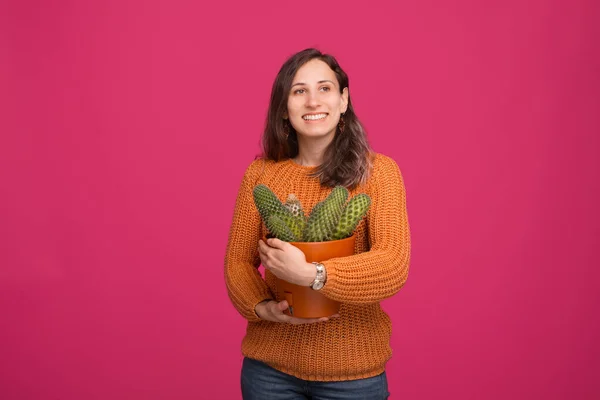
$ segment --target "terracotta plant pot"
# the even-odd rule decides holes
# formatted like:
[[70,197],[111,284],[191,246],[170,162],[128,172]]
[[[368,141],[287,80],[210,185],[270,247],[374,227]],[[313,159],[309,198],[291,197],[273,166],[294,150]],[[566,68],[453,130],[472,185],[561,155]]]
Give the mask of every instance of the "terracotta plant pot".
[[[279,294],[279,301],[287,300],[289,307],[286,314],[301,318],[313,318],[328,317],[339,312],[340,303],[328,298],[321,293],[308,287],[296,285],[280,279],[277,279]],[[305,255],[308,262],[323,262],[332,258],[354,255],[355,239],[355,234],[347,238],[339,240],[322,242],[291,242],[291,244],[302,250]]]

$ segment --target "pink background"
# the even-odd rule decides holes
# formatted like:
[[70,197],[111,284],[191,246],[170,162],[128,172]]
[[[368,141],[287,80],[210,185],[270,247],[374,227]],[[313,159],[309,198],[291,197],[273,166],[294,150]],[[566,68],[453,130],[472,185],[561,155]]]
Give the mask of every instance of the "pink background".
[[596,251],[600,237],[598,212],[600,107],[599,7],[596,1],[417,1],[360,3],[311,1],[214,2],[116,1],[3,1],[0,10],[0,391],[1,399],[239,399],[240,342],[246,325],[228,301],[223,276],[224,252],[236,194],[244,169],[257,153],[272,81],[287,55],[313,45],[336,55],[350,76],[352,98],[375,149],[396,159],[405,177],[413,244],[410,279],[400,293],[383,304],[394,322],[393,357],[387,367],[393,399],[596,399],[600,397],[599,263]]

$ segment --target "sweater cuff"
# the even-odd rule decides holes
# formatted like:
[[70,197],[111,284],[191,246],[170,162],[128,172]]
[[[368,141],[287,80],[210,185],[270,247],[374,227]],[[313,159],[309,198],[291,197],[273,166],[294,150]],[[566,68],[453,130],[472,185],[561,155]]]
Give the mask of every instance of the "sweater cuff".
[[271,301],[275,300],[271,298],[266,298],[256,302],[255,303],[253,309],[253,316],[250,318],[248,318],[249,323],[250,322],[256,322],[264,320],[256,313],[256,306],[261,303],[267,301]]
[[327,261],[321,261],[320,263],[324,266],[326,273],[326,281],[324,287],[319,291],[328,297],[328,293],[332,293],[337,277],[336,269],[334,263]]

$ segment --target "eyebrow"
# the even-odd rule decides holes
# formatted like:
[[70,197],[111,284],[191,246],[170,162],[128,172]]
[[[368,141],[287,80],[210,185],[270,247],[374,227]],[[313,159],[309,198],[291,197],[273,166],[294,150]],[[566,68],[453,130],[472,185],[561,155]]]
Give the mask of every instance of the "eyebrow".
[[[333,81],[329,80],[323,80],[316,82],[319,84],[328,82],[333,84],[335,87],[335,83]],[[294,84],[293,83],[292,87],[299,85],[305,85],[307,84],[303,82],[299,82]]]

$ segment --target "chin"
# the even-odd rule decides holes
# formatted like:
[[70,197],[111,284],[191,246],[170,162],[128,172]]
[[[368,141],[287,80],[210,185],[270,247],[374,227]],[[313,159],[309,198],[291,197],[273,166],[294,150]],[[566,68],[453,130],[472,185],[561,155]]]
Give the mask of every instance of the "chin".
[[302,132],[297,132],[298,135],[301,136],[309,138],[318,138],[325,137],[329,135],[333,135],[335,132],[335,130],[327,130],[321,129],[323,130],[313,130]]

